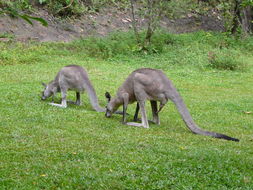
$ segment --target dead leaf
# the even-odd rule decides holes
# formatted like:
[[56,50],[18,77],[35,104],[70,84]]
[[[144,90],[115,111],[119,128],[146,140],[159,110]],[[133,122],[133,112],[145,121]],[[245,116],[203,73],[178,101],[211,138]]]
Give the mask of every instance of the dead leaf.
[[251,177],[247,176],[244,176],[244,183],[250,183],[251,181]]
[[128,20],[124,19],[122,19],[122,22],[126,23],[130,22]]

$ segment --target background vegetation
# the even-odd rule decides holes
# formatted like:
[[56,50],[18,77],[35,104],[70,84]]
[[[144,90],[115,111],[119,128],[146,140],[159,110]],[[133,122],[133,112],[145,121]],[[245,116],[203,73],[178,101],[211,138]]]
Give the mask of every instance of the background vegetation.
[[[179,17],[188,13],[203,14],[210,14],[213,12],[223,17],[227,31],[234,33],[252,33],[253,29],[253,1],[251,0],[186,0],[182,1],[178,0],[160,0],[156,1],[150,0],[141,0],[137,2],[140,14],[144,12],[146,17],[149,17],[149,11],[147,10],[158,8],[156,7],[160,8],[152,13],[159,12],[159,10],[163,9],[163,15],[171,17]],[[36,11],[37,7],[42,7],[48,10],[52,14],[56,16],[66,17],[73,16],[80,16],[88,11],[93,12],[99,12],[101,8],[111,6],[117,7],[122,9],[126,9],[130,8],[130,2],[136,2],[131,0],[20,0],[16,1],[8,0],[0,0],[0,9],[6,9],[29,11]],[[144,11],[146,7],[147,11]]]

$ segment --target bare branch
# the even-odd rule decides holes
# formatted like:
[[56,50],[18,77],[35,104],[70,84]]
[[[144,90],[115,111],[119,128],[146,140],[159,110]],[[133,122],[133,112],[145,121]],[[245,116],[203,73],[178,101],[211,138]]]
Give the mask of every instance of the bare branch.
[[70,4],[64,7],[57,11],[57,13],[61,12],[63,10],[68,8],[73,4],[74,0],[71,0]]
[[135,15],[134,0],[130,0],[131,6],[132,21],[132,24],[136,38],[137,43],[140,44],[141,43],[140,38],[138,31],[137,26]]

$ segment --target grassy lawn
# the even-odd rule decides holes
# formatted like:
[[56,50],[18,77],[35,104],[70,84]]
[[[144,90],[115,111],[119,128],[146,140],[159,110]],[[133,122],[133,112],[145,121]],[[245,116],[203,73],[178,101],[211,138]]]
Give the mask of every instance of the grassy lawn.
[[[105,58],[88,56],[80,48],[80,42],[74,42],[70,44],[58,44],[60,43],[23,45],[17,44],[0,44],[0,98],[0,189],[152,189],[253,189],[253,183],[253,86],[253,79],[252,75],[253,61],[252,52],[234,46],[227,49],[239,54],[237,59],[249,66],[243,71],[235,71],[219,70],[208,67],[208,51],[221,51],[214,44],[220,41],[214,36],[208,37],[208,41],[204,41],[198,34],[188,34],[180,36],[175,36],[175,43],[167,45],[160,54],[145,54],[117,55]],[[115,115],[111,119],[105,118],[104,113],[98,113],[92,110],[86,93],[82,95],[82,106],[69,105],[66,110],[48,105],[49,101],[40,101],[40,94],[43,88],[40,82],[48,82],[53,79],[60,68],[69,64],[77,64],[85,67],[96,90],[101,105],[106,106],[105,91],[109,91],[114,95],[117,89],[128,75],[134,70],[141,67],[148,67],[162,69],[173,82],[180,92],[195,121],[201,128],[226,134],[240,139],[239,143],[211,138],[192,134],[185,126],[174,105],[170,101],[160,114],[161,126],[151,124],[150,129],[135,128],[121,124],[121,116]],[[128,120],[132,119],[134,112],[135,105],[130,105],[128,109],[129,115]],[[69,92],[68,99],[75,99],[75,92]],[[151,110],[148,102],[147,106],[149,118]],[[60,101],[60,93],[57,100]]]

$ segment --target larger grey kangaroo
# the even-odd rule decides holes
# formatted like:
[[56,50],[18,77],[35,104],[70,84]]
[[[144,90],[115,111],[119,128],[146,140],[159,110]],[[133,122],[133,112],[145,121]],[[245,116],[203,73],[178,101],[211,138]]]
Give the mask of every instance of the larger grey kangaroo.
[[[42,93],[42,100],[44,100],[49,97],[52,96],[52,101],[51,105],[60,107],[65,108],[67,107],[67,102],[66,98],[68,90],[72,90],[76,91],[76,100],[75,104],[79,105],[81,104],[80,95],[81,92],[87,91],[91,104],[94,110],[98,112],[104,112],[105,110],[104,108],[100,107],[96,93],[88,77],[88,75],[86,71],[81,66],[75,65],[70,65],[63,67],[58,73],[53,81],[49,82],[49,84],[43,84],[45,88],[43,92]],[[54,96],[55,96],[57,92],[61,92],[62,99],[61,104],[58,104],[54,103]]]
[[[107,91],[106,96],[108,100],[108,104],[106,108],[106,117],[110,117],[119,107],[119,106],[123,105],[123,123],[128,125],[149,128],[149,125],[146,113],[145,104],[146,100],[150,100],[151,104],[153,118],[152,122],[156,124],[160,124],[158,113],[162,110],[163,106],[170,100],[175,104],[180,114],[186,125],[194,134],[198,134],[222,139],[235,141],[239,141],[238,139],[230,137],[226,135],[207,131],[203,130],[196,125],[191,116],[187,108],[178,92],[171,82],[164,73],[160,70],[146,68],[142,68],[134,71],[128,77],[122,85],[118,90],[116,96],[112,100],[109,93]],[[137,106],[136,111],[134,117],[134,121],[137,121],[138,113],[140,107],[141,113],[141,123],[131,122],[126,122],[126,116],[127,104],[137,101]],[[157,101],[160,102],[159,110],[157,105]]]

